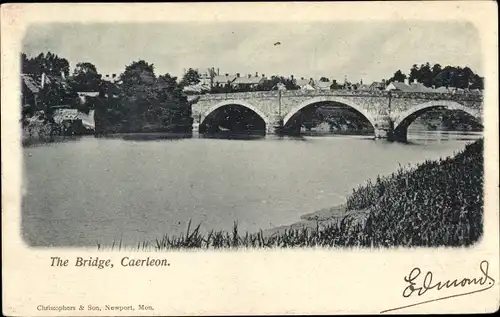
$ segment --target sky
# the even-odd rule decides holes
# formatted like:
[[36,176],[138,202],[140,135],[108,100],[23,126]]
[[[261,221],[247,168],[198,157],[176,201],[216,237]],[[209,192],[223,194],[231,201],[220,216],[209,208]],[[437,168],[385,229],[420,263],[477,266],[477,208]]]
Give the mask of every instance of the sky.
[[311,78],[319,78],[323,76],[343,82],[345,75],[351,83],[362,80],[366,83],[391,77],[398,68],[407,74],[412,65],[426,63],[465,67],[469,66],[473,71],[482,75],[481,46],[479,34],[472,24],[465,22],[406,22],[369,22],[265,23],[261,22],[229,23],[200,23],[194,22],[123,24],[115,23],[99,24],[57,23],[32,25],[27,31],[23,43],[22,51],[31,57],[48,50],[69,60],[72,70],[78,62],[92,62],[102,74],[122,73],[126,65],[141,59],[154,64],[157,76],[167,73],[180,77],[186,68],[197,68],[203,71],[210,67],[219,68],[221,74],[228,73],[278,75]]

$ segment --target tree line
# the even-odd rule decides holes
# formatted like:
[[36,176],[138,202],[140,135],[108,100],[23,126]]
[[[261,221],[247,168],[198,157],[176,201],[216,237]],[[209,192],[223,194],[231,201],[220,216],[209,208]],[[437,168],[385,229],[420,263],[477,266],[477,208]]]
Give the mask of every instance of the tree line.
[[396,81],[403,82],[407,77],[410,83],[416,80],[427,87],[452,87],[464,89],[484,89],[484,78],[473,72],[469,67],[449,66],[443,67],[439,64],[434,64],[433,66],[429,62],[420,65],[414,64],[409,71],[408,75],[403,73],[401,70],[397,70],[392,77],[387,80],[388,83]]
[[[119,77],[121,82],[119,86],[104,80],[94,65],[88,62],[78,63],[70,75],[69,61],[52,53],[48,52],[29,59],[25,53],[21,54],[21,69],[22,73],[31,75],[39,81],[43,73],[49,76],[65,76],[64,81],[52,80],[45,83],[39,94],[39,103],[36,108],[32,105],[23,105],[23,118],[31,116],[36,112],[43,111],[47,121],[53,121],[52,115],[56,106],[63,104],[84,111],[95,110],[96,132],[128,132],[151,131],[170,131],[179,132],[190,131],[192,127],[191,109],[186,96],[182,93],[183,81],[178,82],[177,78],[168,74],[157,76],[154,71],[154,65],[142,60],[136,61],[126,66],[124,71]],[[78,92],[98,92],[98,96],[92,97],[86,97],[84,102],[78,97]]]

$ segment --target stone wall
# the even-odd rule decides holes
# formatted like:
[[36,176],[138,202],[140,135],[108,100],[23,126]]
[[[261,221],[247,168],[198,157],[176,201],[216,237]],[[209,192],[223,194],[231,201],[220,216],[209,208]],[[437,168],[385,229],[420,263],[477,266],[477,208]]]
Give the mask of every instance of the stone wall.
[[[376,90],[372,91],[358,90],[326,90],[322,91],[302,90],[289,90],[287,91],[282,91],[281,93],[283,97],[310,97],[310,98],[318,96],[349,96],[372,97],[389,97],[389,92]],[[458,94],[444,93],[414,92],[402,92],[392,91],[391,94],[393,98],[417,99],[434,100],[439,100],[470,101],[482,102],[483,98],[483,95],[478,93],[456,93]],[[277,98],[279,93],[278,91],[257,91],[255,92],[244,92],[224,94],[210,94],[200,95],[200,100],[213,100],[246,99]]]

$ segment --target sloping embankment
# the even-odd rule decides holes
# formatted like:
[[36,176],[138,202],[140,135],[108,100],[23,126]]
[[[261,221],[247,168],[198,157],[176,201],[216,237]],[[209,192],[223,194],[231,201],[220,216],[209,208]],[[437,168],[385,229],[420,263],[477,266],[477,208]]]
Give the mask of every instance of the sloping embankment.
[[[337,243],[351,246],[468,246],[478,241],[483,234],[483,184],[484,180],[483,161],[483,138],[469,145],[465,149],[454,156],[432,161],[428,160],[410,169],[401,168],[396,172],[386,177],[378,177],[375,182],[370,181],[356,189],[348,198],[346,204],[302,216],[300,221],[291,225],[267,230],[269,234],[283,234],[286,230],[303,228],[318,229],[322,232],[324,237],[337,235]],[[328,241],[317,242],[331,245]]]

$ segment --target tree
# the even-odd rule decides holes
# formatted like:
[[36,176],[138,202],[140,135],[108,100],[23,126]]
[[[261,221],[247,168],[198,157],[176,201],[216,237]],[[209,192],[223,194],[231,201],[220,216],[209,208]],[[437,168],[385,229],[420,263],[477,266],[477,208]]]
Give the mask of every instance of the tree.
[[[447,66],[443,68],[440,64],[434,64],[431,68],[431,64],[428,62],[420,65],[414,64],[410,70],[409,79],[411,81],[417,80],[427,87],[435,86],[437,88],[442,86],[447,87],[467,88],[474,89],[484,89],[484,78],[474,73],[469,67]],[[388,82],[397,80],[402,81],[407,77],[399,69]]]
[[330,89],[332,90],[339,89],[341,88],[340,84],[339,86],[336,80],[333,80],[331,86],[330,84]]
[[404,81],[407,77],[406,75],[401,72],[401,70],[399,70],[394,73],[393,77],[392,77],[387,81],[389,82],[393,82],[397,81],[400,82],[404,82]]
[[62,58],[48,51],[47,54],[41,53],[37,56],[33,58],[28,58],[25,53],[21,54],[22,71],[27,74],[40,75],[43,73],[50,75],[60,76],[63,72],[65,76],[69,76],[69,62],[64,58]]
[[277,90],[278,86],[278,82],[284,85],[287,90],[296,90],[300,88],[296,83],[295,79],[293,78],[286,78],[282,76],[281,76],[274,75],[269,78],[265,80],[260,84],[258,85],[256,90],[260,91],[264,91]]
[[442,70],[442,68],[440,64],[434,64],[434,66],[432,68],[432,77],[435,78]]
[[469,67],[462,68],[458,67],[447,66],[438,74],[434,78],[433,82],[436,87],[444,86],[447,87],[467,88],[476,89],[484,89],[484,84],[483,79],[472,71]]
[[40,105],[38,110],[44,111],[45,116],[47,120],[51,121],[53,120],[52,115],[54,111],[54,107],[62,105],[67,105],[72,106],[76,105],[76,101],[77,95],[59,84],[55,82],[51,82],[44,85],[39,94],[40,101]]
[[156,76],[154,72],[154,64],[149,64],[143,60],[139,60],[141,61],[134,62],[127,66],[126,67],[125,71],[121,76],[122,84],[121,86],[125,95],[130,98],[138,100],[153,97],[153,89],[156,82]]
[[417,64],[414,64],[410,70],[409,79],[410,82],[412,82],[415,80],[420,81],[421,79],[420,69],[419,68]]
[[184,75],[182,80],[181,81],[181,86],[185,86],[194,85],[198,84],[201,81],[199,72],[198,71],[191,68],[189,68],[187,72]]
[[30,60],[25,53],[21,53],[21,59],[20,57],[21,63],[21,72],[24,74],[29,74],[31,73],[31,69]]
[[99,87],[101,83],[101,77],[103,76],[98,73],[96,68],[93,64],[86,62],[78,63],[75,68],[73,74],[72,80],[72,84],[73,88],[77,91],[98,91]]
[[425,63],[427,64],[422,64],[420,68],[420,78],[418,78],[418,81],[427,87],[431,87],[433,84],[433,77],[431,67],[429,62]]
[[122,90],[119,104],[113,99],[103,102],[112,104],[107,109],[101,106],[95,115],[99,115],[100,131],[140,132],[151,131],[162,131],[185,132],[191,131],[192,127],[191,107],[182,91],[182,87],[177,83],[177,78],[167,74],[157,77],[154,72],[154,65],[141,60],[132,63],[126,67],[124,72],[121,76],[122,83],[120,86]]

